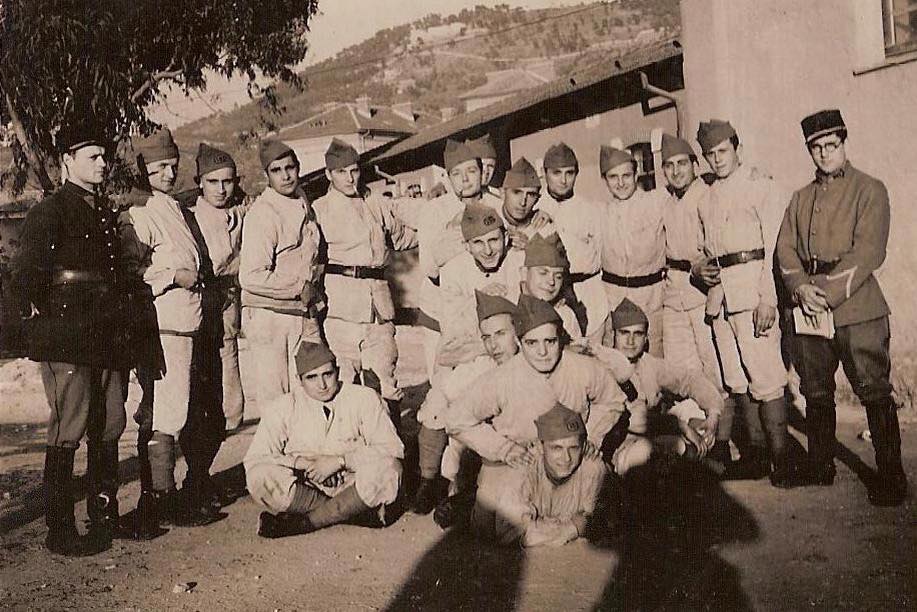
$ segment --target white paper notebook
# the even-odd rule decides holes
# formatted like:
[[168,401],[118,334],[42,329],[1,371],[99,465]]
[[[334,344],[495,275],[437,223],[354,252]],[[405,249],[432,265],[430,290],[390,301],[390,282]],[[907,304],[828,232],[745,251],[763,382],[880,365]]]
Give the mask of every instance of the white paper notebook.
[[800,306],[793,309],[794,328],[797,334],[819,336],[829,339],[833,339],[835,332],[833,313],[829,310],[811,317],[805,316]]

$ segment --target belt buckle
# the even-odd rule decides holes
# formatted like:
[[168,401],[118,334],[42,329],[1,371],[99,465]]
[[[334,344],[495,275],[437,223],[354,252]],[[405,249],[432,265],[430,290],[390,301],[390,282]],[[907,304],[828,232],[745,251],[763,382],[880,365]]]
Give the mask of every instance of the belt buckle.
[[750,261],[749,256],[749,252],[747,251],[740,251],[738,255],[738,259],[740,263],[747,263]]

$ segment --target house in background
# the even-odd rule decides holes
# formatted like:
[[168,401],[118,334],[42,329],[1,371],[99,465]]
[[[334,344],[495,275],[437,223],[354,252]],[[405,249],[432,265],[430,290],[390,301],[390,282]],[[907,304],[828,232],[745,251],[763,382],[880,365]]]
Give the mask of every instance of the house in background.
[[788,193],[813,179],[814,167],[804,145],[799,122],[804,116],[825,108],[840,108],[849,129],[847,154],[853,165],[883,180],[889,191],[892,220],[887,260],[878,274],[892,311],[893,342],[917,343],[917,330],[913,323],[913,287],[917,285],[917,252],[913,247],[917,231],[917,208],[913,206],[917,192],[917,173],[911,168],[917,149],[917,0],[822,0],[802,2],[795,0],[681,0],[682,41],[685,47],[684,73],[686,86],[682,109],[686,119],[686,133],[692,140],[699,121],[713,117],[730,119],[742,139],[745,159],[769,172]]
[[465,111],[469,112],[501,101],[525,90],[550,82],[556,78],[553,62],[551,61],[498,71],[491,71],[484,73],[487,79],[486,83],[463,94],[459,98],[464,105]]
[[425,127],[436,122],[437,118],[425,116],[415,112],[410,101],[390,106],[372,105],[368,97],[361,97],[354,102],[332,103],[320,112],[303,121],[280,129],[276,136],[291,146],[299,158],[302,173],[308,173],[324,167],[324,154],[333,137],[353,145],[359,153],[363,153],[388,143],[409,137]]
[[[564,76],[427,128],[404,140],[365,155],[363,160],[402,185],[416,184],[431,185],[443,179],[442,154],[447,138],[464,139],[491,133],[498,151],[498,166],[494,181],[498,186],[512,161],[524,155],[538,167],[545,149],[562,139],[576,151],[582,168],[577,190],[592,198],[604,198],[608,193],[598,173],[599,146],[616,138],[626,145],[632,145],[644,162],[641,168],[644,179],[652,179],[650,142],[654,130],[677,131],[678,113],[670,100],[658,97],[655,92],[677,92],[683,88],[681,44],[668,40],[572,72]],[[652,187],[652,180],[645,180],[646,187]],[[376,185],[385,190],[385,184],[381,182]],[[644,88],[644,80],[653,87]]]

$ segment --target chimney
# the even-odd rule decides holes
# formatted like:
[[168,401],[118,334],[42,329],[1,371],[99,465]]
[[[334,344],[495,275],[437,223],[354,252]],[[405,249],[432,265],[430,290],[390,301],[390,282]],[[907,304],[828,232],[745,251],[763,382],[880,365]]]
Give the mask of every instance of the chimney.
[[391,108],[396,115],[412,123],[415,122],[412,101],[405,101],[393,105]]
[[367,118],[371,118],[372,116],[370,105],[370,98],[367,96],[362,96],[356,99],[356,108],[358,113],[363,116]]
[[445,122],[450,120],[456,116],[456,109],[453,107],[442,107],[441,110],[442,121]]

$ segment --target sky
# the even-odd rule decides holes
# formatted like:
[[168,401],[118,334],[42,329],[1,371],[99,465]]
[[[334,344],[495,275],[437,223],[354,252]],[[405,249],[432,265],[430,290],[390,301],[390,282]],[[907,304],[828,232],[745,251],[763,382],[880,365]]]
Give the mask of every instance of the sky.
[[[309,37],[310,49],[302,67],[329,58],[345,48],[369,38],[379,30],[415,21],[428,14],[438,13],[444,16],[460,12],[464,8],[472,8],[477,5],[490,6],[505,4],[531,9],[575,5],[579,0],[326,0],[319,0],[319,13],[312,22]],[[209,80],[207,93],[186,98],[183,93],[176,91],[168,94],[164,102],[151,109],[151,118],[172,127],[206,116],[217,110],[231,109],[235,103],[244,104],[249,101],[245,89],[245,79],[226,80],[215,76]]]

